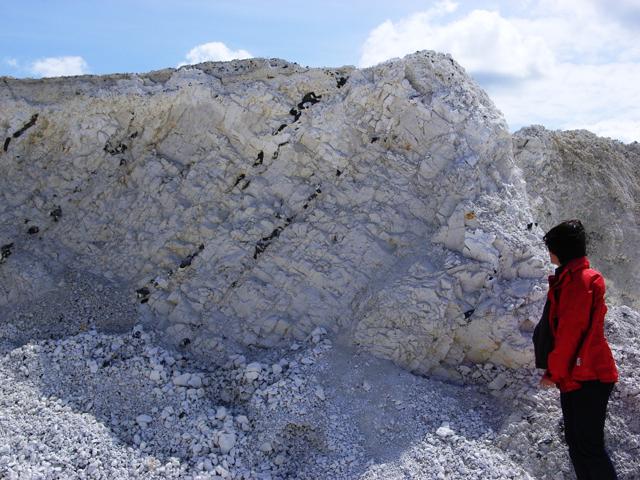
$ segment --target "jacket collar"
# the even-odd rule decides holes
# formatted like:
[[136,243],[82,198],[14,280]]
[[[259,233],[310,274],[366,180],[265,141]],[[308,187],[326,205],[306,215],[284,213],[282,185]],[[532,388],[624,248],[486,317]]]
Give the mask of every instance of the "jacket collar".
[[558,282],[565,277],[567,271],[574,272],[578,270],[591,267],[588,259],[585,255],[581,257],[575,258],[568,261],[567,263],[556,269],[556,274],[548,276],[550,285],[552,283]]
[[577,271],[577,270],[590,267],[590,263],[586,256],[575,258],[566,263],[564,270],[569,270],[573,272]]

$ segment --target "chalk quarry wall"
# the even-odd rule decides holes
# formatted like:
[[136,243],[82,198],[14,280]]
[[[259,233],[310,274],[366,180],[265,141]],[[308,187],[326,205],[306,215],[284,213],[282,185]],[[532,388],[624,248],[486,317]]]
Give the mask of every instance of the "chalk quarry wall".
[[[0,83],[0,242],[0,307],[31,300],[51,288],[63,266],[87,270],[127,286],[141,316],[179,346],[215,360],[217,354],[251,345],[271,347],[290,337],[305,337],[319,327],[419,373],[438,372],[460,363],[489,361],[513,367],[531,365],[530,331],[540,315],[550,267],[540,239],[550,220],[567,212],[560,207],[545,215],[562,198],[528,196],[532,186],[542,193],[548,175],[526,187],[525,178],[536,179],[537,162],[552,163],[557,150],[548,147],[555,135],[542,129],[519,132],[513,139],[490,99],[451,57],[433,52],[420,52],[370,68],[311,69],[277,59],[256,59],[196,65],[141,74],[22,80],[3,78]],[[601,250],[603,262],[613,252]]]
[[608,298],[612,303],[628,305],[640,310],[640,273],[637,268],[640,233],[637,226],[640,222],[640,144],[636,142],[629,144],[597,136],[585,130],[571,131],[550,131],[540,126],[531,126],[514,133],[514,152],[517,164],[522,168],[532,209],[539,224],[545,231],[564,219],[571,218],[584,219],[588,237],[588,254],[590,259],[604,274],[607,282]]

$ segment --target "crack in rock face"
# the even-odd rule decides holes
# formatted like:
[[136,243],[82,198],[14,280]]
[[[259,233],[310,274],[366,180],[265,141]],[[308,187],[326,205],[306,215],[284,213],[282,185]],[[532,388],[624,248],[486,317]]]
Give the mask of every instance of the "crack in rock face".
[[[540,316],[550,267],[541,239],[546,224],[532,206],[504,119],[488,97],[450,56],[424,51],[369,68],[311,69],[276,59],[254,59],[202,64],[141,74],[26,80],[7,79],[0,89],[0,138],[6,138],[0,161],[4,174],[0,179],[0,243],[39,255],[124,282],[137,299],[138,314],[164,332],[167,340],[204,357],[227,347],[276,346],[292,338],[301,339],[319,327],[413,371],[456,375],[453,367],[466,362],[491,362],[508,367],[531,365],[530,331],[525,327]],[[21,256],[4,254],[0,272],[0,304],[38,295],[25,287],[34,282],[19,281]],[[25,236],[20,223],[24,217],[39,226],[39,235]]]

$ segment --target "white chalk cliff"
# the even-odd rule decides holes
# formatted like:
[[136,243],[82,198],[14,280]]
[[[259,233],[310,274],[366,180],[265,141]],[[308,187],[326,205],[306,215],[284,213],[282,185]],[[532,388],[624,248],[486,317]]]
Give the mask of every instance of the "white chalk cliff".
[[[212,360],[249,345],[271,347],[323,327],[332,335],[417,372],[456,375],[453,365],[488,361],[509,367],[532,365],[530,333],[541,312],[550,265],[541,241],[545,229],[562,219],[581,215],[591,232],[600,231],[594,260],[619,288],[619,298],[628,300],[638,293],[638,272],[632,268],[638,232],[627,225],[638,218],[638,147],[578,133],[553,133],[540,128],[525,129],[512,136],[491,100],[449,55],[421,52],[370,68],[311,69],[272,58],[194,65],[148,73],[32,80],[0,79],[0,223],[0,306],[31,301],[55,286],[61,268],[82,269],[125,285],[141,316],[175,345]],[[572,178],[582,195],[576,204],[566,188],[553,188]],[[590,156],[582,156],[582,144],[590,144]],[[559,161],[566,171],[560,176],[554,168]],[[601,158],[615,164],[588,163]],[[584,163],[593,174],[583,176]]]

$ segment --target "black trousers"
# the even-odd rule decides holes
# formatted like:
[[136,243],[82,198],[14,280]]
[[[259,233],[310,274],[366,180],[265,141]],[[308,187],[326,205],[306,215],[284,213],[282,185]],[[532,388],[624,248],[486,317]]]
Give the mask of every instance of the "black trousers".
[[614,467],[605,449],[604,442],[604,428],[607,404],[614,385],[613,383],[602,383],[597,381],[582,382],[582,387],[578,390],[561,394],[561,404],[564,422],[565,438],[569,448],[569,452],[578,480],[610,480],[617,479]]

